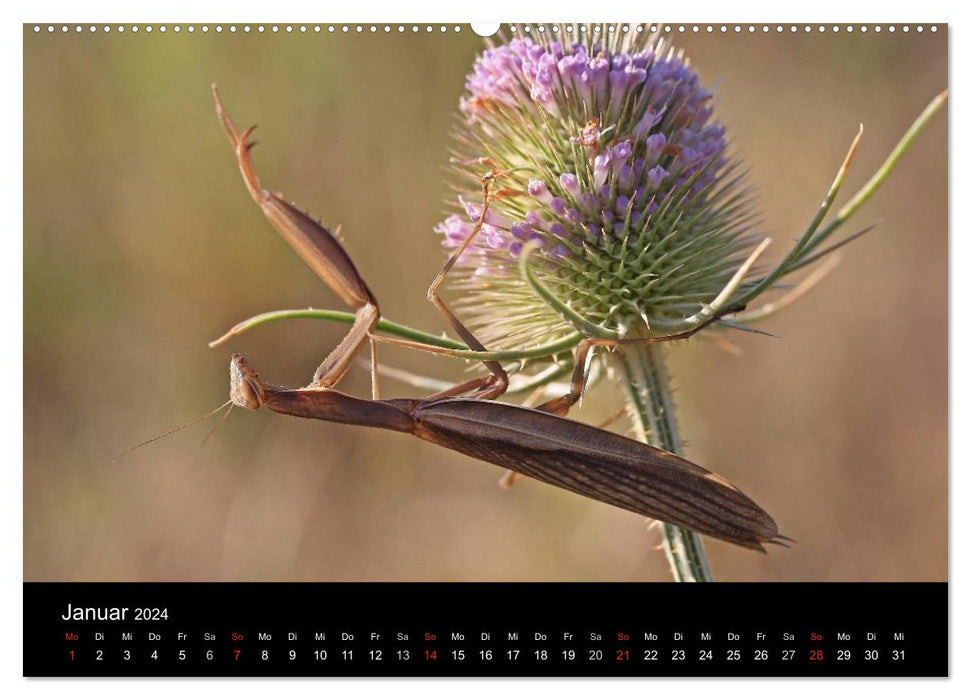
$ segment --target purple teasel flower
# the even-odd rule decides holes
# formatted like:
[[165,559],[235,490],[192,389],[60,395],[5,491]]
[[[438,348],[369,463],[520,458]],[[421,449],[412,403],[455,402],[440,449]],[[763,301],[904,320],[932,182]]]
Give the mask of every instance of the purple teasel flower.
[[726,150],[725,128],[712,118],[711,97],[684,56],[653,35],[639,32],[616,37],[552,31],[493,44],[475,59],[460,106],[462,119],[454,161],[464,193],[458,198],[459,210],[435,227],[447,248],[459,247],[475,230],[482,212],[482,176],[494,174],[485,221],[459,259],[452,287],[460,290],[462,315],[490,346],[506,347],[546,341],[574,330],[575,325],[523,284],[518,261],[526,249],[538,275],[565,305],[589,323],[621,336],[684,319],[723,287],[744,259],[752,240],[747,230],[753,214]]

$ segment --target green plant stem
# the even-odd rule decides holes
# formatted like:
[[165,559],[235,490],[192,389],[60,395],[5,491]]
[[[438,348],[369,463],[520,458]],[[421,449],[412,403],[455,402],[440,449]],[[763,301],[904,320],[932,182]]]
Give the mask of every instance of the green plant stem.
[[[377,322],[377,330],[412,343],[405,346],[463,360],[507,362],[551,357],[574,349],[582,337],[579,332],[573,332],[545,345],[516,350],[478,351],[470,350],[467,345],[449,338],[431,334],[382,318]],[[222,336],[210,342],[209,346],[214,348],[237,336],[262,325],[284,320],[303,319],[322,320],[350,325],[357,319],[353,313],[322,309],[308,309],[280,310],[262,313],[238,323]]]
[[[347,324],[352,324],[355,319],[354,313],[321,309],[307,308],[272,311],[256,315],[237,324],[221,337],[209,343],[210,347],[217,347],[232,338],[262,325],[282,320],[305,319],[323,320]],[[377,329],[405,339],[449,349],[468,350],[467,346],[461,342],[423,332],[382,318],[378,321]]]
[[[680,455],[682,451],[668,372],[661,344],[638,344],[623,347],[621,351],[621,367],[630,404],[633,423],[637,437],[642,441],[669,452]],[[679,582],[713,582],[702,542],[696,533],[662,522],[663,546],[675,580]]]

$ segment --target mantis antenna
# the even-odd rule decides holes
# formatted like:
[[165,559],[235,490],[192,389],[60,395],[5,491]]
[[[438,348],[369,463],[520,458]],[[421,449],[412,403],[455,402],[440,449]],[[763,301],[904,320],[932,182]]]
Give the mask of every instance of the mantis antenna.
[[221,426],[232,409],[232,401],[231,399],[207,413],[186,423],[154,437],[138,444],[132,447],[123,453],[112,459],[112,463],[114,463],[142,447],[173,434],[204,420],[209,418],[228,405],[229,409],[206,436],[203,441],[203,445]]

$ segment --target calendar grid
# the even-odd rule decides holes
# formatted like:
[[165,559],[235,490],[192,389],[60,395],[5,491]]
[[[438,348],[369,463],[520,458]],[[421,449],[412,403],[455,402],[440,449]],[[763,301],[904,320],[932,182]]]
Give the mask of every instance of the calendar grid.
[[[724,584],[701,588],[665,584],[575,583],[418,584],[414,583],[219,584],[26,583],[25,675],[32,676],[689,676],[947,676],[947,584]],[[694,611],[690,618],[670,614],[675,602]]]

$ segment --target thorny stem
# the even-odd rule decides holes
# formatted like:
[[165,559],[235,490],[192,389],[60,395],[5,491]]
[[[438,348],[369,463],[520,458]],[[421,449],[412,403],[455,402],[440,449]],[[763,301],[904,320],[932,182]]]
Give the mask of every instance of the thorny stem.
[[[631,416],[636,435],[642,441],[669,452],[680,455],[682,450],[668,372],[662,348],[659,344],[639,344],[620,348],[622,379],[628,395]],[[679,582],[714,582],[700,537],[696,533],[662,522],[663,546],[675,580]]]

